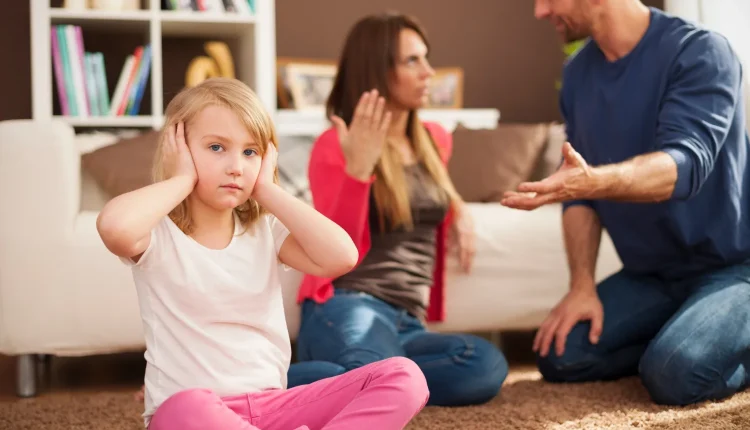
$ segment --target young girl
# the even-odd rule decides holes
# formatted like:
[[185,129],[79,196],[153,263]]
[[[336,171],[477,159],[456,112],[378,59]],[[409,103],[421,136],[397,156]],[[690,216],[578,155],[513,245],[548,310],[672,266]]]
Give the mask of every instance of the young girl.
[[291,355],[278,272],[285,265],[316,276],[338,276],[350,270],[357,261],[357,248],[344,230],[312,208],[279,188],[276,170],[276,137],[272,122],[253,92],[239,80],[211,79],[178,94],[167,107],[166,120],[155,162],[155,183],[111,200],[99,215],[97,228],[107,248],[132,267],[146,337],[145,426],[152,430],[179,429],[298,429],[403,428],[427,402],[428,394],[425,378],[414,363],[406,359],[384,360],[343,375],[287,390],[286,377]]

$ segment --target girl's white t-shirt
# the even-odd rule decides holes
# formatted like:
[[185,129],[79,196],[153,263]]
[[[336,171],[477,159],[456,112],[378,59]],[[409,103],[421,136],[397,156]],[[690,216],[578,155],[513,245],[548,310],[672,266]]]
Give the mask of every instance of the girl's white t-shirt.
[[227,247],[220,250],[207,248],[183,233],[169,217],[163,218],[152,231],[149,246],[137,263],[129,259],[121,259],[131,266],[145,332],[146,354],[144,422],[147,427],[152,415],[162,402],[175,393],[192,388],[205,388],[223,396],[286,388],[291,349],[284,311],[279,272],[283,266],[278,259],[279,250],[290,231],[273,215],[264,215],[244,234],[239,220],[235,218],[235,234]]

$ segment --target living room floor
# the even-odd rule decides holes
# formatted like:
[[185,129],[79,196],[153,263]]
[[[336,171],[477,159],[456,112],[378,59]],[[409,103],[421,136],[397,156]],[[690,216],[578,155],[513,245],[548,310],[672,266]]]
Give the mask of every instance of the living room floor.
[[[637,378],[628,378],[620,381],[565,385],[544,383],[535,368],[530,351],[531,333],[517,333],[503,336],[503,347],[511,364],[511,372],[501,394],[494,400],[484,405],[460,408],[428,407],[413,420],[406,430],[499,429],[675,429],[727,430],[750,428],[750,391],[739,394],[727,400],[682,408],[661,407],[652,403]],[[0,429],[33,430],[85,429],[142,430],[142,405],[133,398],[140,386],[145,366],[142,352],[80,358],[54,358],[44,379],[43,391],[36,398],[20,399],[14,395],[15,363],[12,357],[0,356]]]

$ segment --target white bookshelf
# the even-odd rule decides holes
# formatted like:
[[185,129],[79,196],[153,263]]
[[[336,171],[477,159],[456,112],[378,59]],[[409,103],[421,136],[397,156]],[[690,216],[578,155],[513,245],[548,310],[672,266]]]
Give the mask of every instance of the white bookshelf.
[[[195,37],[230,41],[237,78],[251,86],[268,110],[275,114],[276,107],[275,34],[275,0],[256,0],[254,15],[161,10],[161,0],[145,0],[145,9],[134,11],[73,10],[59,8],[51,8],[49,0],[31,0],[31,32],[32,114],[34,119],[43,120],[54,118],[63,120],[76,127],[146,127],[159,128],[163,122],[164,101],[163,96],[163,69],[169,65],[163,65],[162,42],[163,38],[182,37]],[[54,77],[50,37],[51,26],[68,24],[81,26],[84,34],[84,44],[87,39],[86,30],[96,30],[98,35],[105,31],[116,37],[122,33],[143,35],[142,44],[151,44],[152,55],[149,82],[152,115],[126,116],[66,116],[54,115],[53,81]],[[111,66],[118,61],[104,59],[111,76]],[[108,83],[111,98],[116,82],[110,79]],[[150,111],[145,106],[141,106],[141,111]]]

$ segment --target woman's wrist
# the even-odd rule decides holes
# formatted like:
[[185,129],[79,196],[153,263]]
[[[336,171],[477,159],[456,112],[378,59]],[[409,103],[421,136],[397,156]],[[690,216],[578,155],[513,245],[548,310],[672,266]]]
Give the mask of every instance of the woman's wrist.
[[353,165],[347,165],[346,170],[347,175],[353,178],[363,182],[368,182],[371,178],[373,174],[373,168],[364,168],[359,166]]

